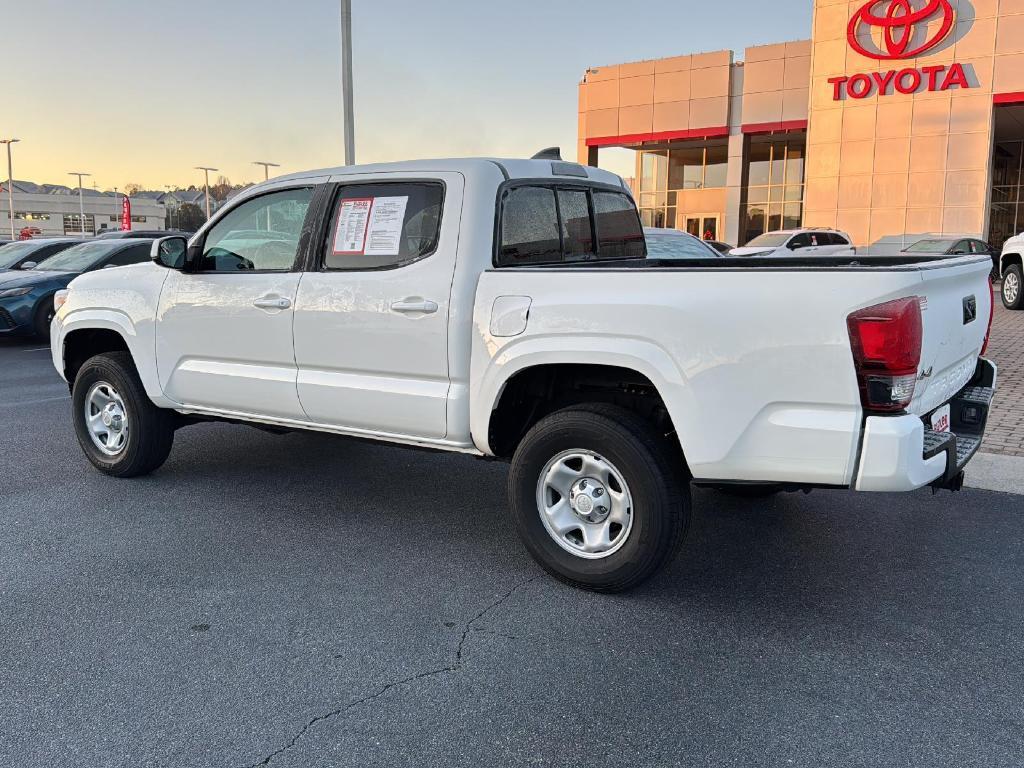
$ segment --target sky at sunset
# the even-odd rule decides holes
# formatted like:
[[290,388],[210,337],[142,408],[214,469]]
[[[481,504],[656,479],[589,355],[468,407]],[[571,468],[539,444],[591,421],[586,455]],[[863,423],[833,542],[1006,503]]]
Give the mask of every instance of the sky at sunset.
[[[5,0],[3,7],[5,77],[0,78],[0,137],[20,137],[15,149],[15,178],[73,185],[67,171],[89,171],[101,190],[136,182],[153,189],[201,183],[197,164],[214,166],[236,183],[263,178],[252,160],[279,162],[284,172],[342,164],[338,2],[334,0],[175,0],[171,2],[111,0]],[[619,62],[797,39],[810,36],[810,0],[704,2],[655,0],[638,3],[562,0],[415,2],[399,0],[353,0],[357,162],[465,155],[528,156],[544,146],[561,145],[566,159],[575,159],[577,84],[586,67]],[[621,150],[601,164],[631,176],[631,153]]]

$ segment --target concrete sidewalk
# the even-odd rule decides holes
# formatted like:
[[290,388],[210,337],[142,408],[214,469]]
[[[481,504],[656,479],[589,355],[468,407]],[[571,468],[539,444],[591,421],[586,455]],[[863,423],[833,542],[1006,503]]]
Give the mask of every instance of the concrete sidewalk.
[[967,464],[965,483],[966,487],[1016,494],[1024,494],[1024,457],[980,452]]
[[994,295],[995,309],[990,343],[987,355],[999,367],[997,391],[993,409],[990,415],[982,450],[991,454],[1024,457],[1024,311],[1008,311],[1003,307],[997,291]]

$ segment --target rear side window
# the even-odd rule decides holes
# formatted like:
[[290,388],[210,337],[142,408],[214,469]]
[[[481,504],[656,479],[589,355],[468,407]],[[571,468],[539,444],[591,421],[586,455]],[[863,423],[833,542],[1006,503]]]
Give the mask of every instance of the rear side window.
[[620,193],[576,188],[537,186],[517,186],[507,191],[502,199],[499,248],[496,266],[510,266],[550,264],[601,259],[642,258],[646,255],[645,240],[635,206],[630,198]]
[[831,244],[841,246],[850,245],[849,241],[843,236],[835,233],[830,234]]
[[397,267],[420,259],[434,252],[438,244],[444,195],[444,186],[437,182],[396,182],[377,184],[355,184],[342,187],[335,202],[330,232],[325,252],[324,267],[329,270],[358,270]]
[[598,238],[600,259],[644,258],[646,254],[645,240],[636,208],[630,198],[623,194],[611,192],[595,191],[593,195],[594,215]]

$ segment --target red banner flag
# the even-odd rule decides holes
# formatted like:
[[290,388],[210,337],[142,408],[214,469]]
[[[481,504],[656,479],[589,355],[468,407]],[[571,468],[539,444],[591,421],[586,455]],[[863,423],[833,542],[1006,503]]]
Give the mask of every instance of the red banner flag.
[[129,197],[124,194],[122,202],[121,229],[125,231],[131,230],[131,206]]

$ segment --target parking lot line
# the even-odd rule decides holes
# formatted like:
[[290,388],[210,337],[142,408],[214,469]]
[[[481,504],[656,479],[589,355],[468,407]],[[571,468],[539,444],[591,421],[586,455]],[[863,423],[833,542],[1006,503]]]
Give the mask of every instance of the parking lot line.
[[59,396],[12,403],[0,403],[0,407],[17,407],[29,405],[32,405],[56,401],[70,399],[71,395],[62,395],[64,396]]

